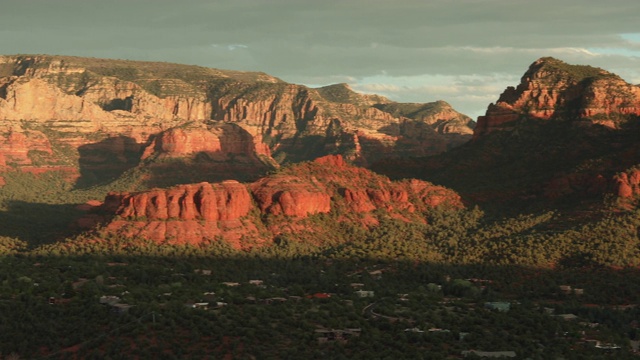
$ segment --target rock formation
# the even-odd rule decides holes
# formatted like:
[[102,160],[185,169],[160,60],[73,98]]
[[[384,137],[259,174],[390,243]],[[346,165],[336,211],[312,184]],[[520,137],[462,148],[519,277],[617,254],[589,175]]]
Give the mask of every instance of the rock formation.
[[627,83],[615,75],[598,68],[570,65],[552,58],[541,58],[532,64],[517,87],[508,87],[501,95],[496,104],[489,105],[485,116],[479,118],[474,131],[474,140],[441,155],[424,159],[384,161],[373,167],[376,171],[396,178],[411,176],[442,184],[457,191],[470,203],[499,204],[523,211],[544,207],[569,209],[602,208],[604,198],[611,194],[633,201],[637,192],[633,168],[638,165],[640,150],[640,87]]
[[[251,238],[251,243],[267,241],[269,237],[297,221],[316,214],[344,211],[359,213],[370,213],[377,209],[383,209],[390,213],[405,212],[409,214],[438,206],[458,208],[463,207],[460,197],[451,190],[419,180],[395,182],[367,170],[348,165],[340,155],[320,158],[314,162],[296,165],[246,185],[231,180],[216,184],[206,183],[182,185],[167,189],[154,189],[137,193],[113,193],[108,195],[98,210],[115,215],[104,230],[130,237],[140,236],[158,242],[171,242],[197,244],[204,241],[222,238],[239,248],[247,246],[246,239]],[[272,225],[268,231],[264,219],[266,215],[271,215],[270,221]]]
[[[316,89],[290,84],[262,73],[237,72],[174,64],[55,56],[25,56],[0,56],[0,152],[11,167],[30,165],[36,156],[40,165],[76,165],[86,186],[96,179],[114,178],[130,167],[149,165],[148,159],[169,159],[184,158],[191,162],[197,155],[200,162],[209,157],[209,168],[217,167],[220,173],[231,173],[235,169],[229,162],[239,161],[256,169],[254,177],[281,162],[293,162],[312,159],[330,153],[341,153],[356,163],[367,164],[386,156],[427,155],[444,151],[471,138],[468,123],[457,121],[465,117],[444,105],[428,117],[419,118],[381,106],[395,104],[380,96],[356,94],[344,83]],[[125,144],[119,149],[108,147]],[[426,107],[430,104],[414,104]]]
[[613,191],[621,200],[625,204],[629,206],[637,205],[640,198],[640,166],[636,166],[618,174],[614,178],[614,186]]
[[497,102],[489,106],[485,116],[479,117],[474,133],[475,139],[497,130],[512,129],[519,119],[529,119],[552,120],[556,119],[577,120],[604,125],[616,129],[631,116],[640,116],[640,87],[629,84],[616,75],[601,69],[588,66],[570,65],[556,59],[547,57],[535,61],[523,76],[518,87],[508,87],[501,95]]

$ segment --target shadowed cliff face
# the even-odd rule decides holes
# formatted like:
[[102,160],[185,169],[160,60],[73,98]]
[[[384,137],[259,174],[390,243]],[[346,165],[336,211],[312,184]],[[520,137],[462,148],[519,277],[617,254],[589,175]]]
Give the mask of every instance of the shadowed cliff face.
[[80,176],[76,183],[77,187],[86,187],[101,183],[106,183],[117,178],[126,171],[138,165],[140,159],[140,155],[144,144],[137,143],[134,139],[123,136],[117,136],[104,139],[96,143],[81,145],[78,149],[78,153],[79,157],[78,162],[80,172]]
[[[154,144],[141,158],[127,160],[128,164],[139,162],[154,151],[164,153],[163,157],[176,159],[198,153],[209,156],[214,143],[232,144],[230,152],[225,155],[226,147],[213,151],[217,160],[251,152],[247,157],[262,157],[269,164],[303,161],[331,153],[339,153],[360,164],[368,164],[388,156],[417,156],[442,152],[469,139],[471,131],[465,117],[446,105],[410,104],[430,110],[406,111],[406,105],[393,103],[383,97],[357,94],[344,84],[315,89],[287,83],[266,74],[228,71],[173,64],[54,56],[0,56],[0,152],[10,166],[29,164],[29,146],[36,144],[45,152],[52,151],[50,158],[40,157],[40,165],[77,164],[79,158],[99,157],[100,146],[115,138],[125,137],[136,144]],[[242,130],[242,136],[230,128],[231,124]]]
[[424,221],[419,212],[438,206],[457,208],[463,207],[460,197],[449,189],[418,180],[395,182],[367,170],[348,165],[341,156],[327,156],[310,163],[305,163],[293,166],[249,184],[242,184],[235,181],[182,185],[166,189],[155,189],[138,193],[111,193],[98,209],[103,213],[110,213],[116,216],[106,225],[106,231],[129,237],[139,236],[159,242],[189,243],[195,244],[214,239],[223,239],[237,248],[249,247],[266,242],[283,233],[301,231],[323,233],[321,225],[303,221],[313,214],[330,214],[341,221],[361,222],[370,226],[377,224],[376,210],[384,210],[384,214],[393,214],[408,221]]

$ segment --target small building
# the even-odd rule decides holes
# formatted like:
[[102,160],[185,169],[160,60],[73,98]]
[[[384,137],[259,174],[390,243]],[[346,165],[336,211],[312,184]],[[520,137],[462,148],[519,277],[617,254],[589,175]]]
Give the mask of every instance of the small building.
[[413,327],[415,328],[408,328],[404,329],[404,332],[421,333],[424,333],[424,331],[419,329],[420,328]]
[[569,285],[560,285],[559,287],[560,291],[566,294],[570,294],[572,291],[572,287]]
[[101,296],[99,300],[100,304],[108,305],[112,305],[120,302],[121,299],[117,296],[116,296],[104,295],[106,296]]
[[314,293],[316,294],[308,295],[307,294],[307,298],[314,299],[312,298],[319,299],[327,299],[331,297],[331,295],[327,293]]
[[249,280],[249,284],[258,286],[262,286],[263,284],[263,280]]
[[451,331],[447,329],[435,328],[431,328],[427,330],[431,333],[450,333]]
[[207,302],[197,302],[199,303],[194,303],[190,306],[193,308],[198,309],[207,310],[209,306],[209,303]]
[[231,287],[235,287],[240,286],[240,283],[234,282],[224,282],[221,284]]
[[486,302],[484,306],[486,309],[495,310],[503,312],[506,312],[510,310],[511,303],[507,302]]
[[584,289],[580,288],[573,288],[573,291],[575,295],[583,295],[584,293]]
[[369,297],[374,297],[374,291],[359,290],[355,292],[358,296],[362,298]]
[[204,292],[203,295],[204,300],[208,301],[212,301],[215,300],[216,296],[215,292]]
[[557,314],[559,315],[554,315],[556,316],[560,318],[561,318],[566,321],[570,321],[578,319],[578,316],[574,314]]

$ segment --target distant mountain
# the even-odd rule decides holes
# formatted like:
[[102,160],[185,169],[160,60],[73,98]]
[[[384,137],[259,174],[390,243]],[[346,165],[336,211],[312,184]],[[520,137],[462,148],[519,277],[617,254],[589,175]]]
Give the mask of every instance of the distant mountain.
[[442,152],[471,139],[470,120],[444,103],[414,104],[409,106],[431,110],[428,116],[398,109],[408,106],[394,103],[380,96],[356,94],[345,83],[315,89],[288,83],[263,73],[229,71],[177,64],[41,55],[0,56],[0,167],[35,172],[62,170],[84,187],[116,179],[132,168],[145,169],[146,175],[139,182],[150,186],[229,179],[252,180],[280,164],[308,160],[327,154],[341,154],[350,161],[365,165],[388,156],[423,156]]
[[512,206],[523,211],[532,207],[567,207],[586,210],[592,204],[601,204],[606,196],[618,197],[619,205],[632,206],[638,202],[640,177],[637,172],[640,161],[640,87],[627,83],[618,76],[601,69],[583,65],[570,65],[553,58],[546,57],[535,61],[525,73],[517,87],[508,87],[495,104],[489,105],[485,115],[480,117],[474,130],[473,141],[444,154],[415,160],[392,160],[379,162],[373,168],[394,178],[417,177],[450,187],[460,193],[466,201],[492,206]]
[[497,103],[489,106],[485,116],[480,116],[473,137],[478,138],[495,130],[507,130],[518,124],[518,120],[531,119],[577,121],[593,124],[599,124],[616,130],[630,121],[635,121],[640,113],[640,86],[629,84],[616,75],[601,69],[583,65],[570,65],[554,58],[546,57],[535,61],[523,76],[518,87],[508,87],[501,95]]

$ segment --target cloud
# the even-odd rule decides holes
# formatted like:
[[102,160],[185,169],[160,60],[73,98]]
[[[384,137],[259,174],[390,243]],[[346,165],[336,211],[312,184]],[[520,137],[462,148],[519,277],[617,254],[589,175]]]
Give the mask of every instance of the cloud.
[[7,53],[45,53],[168,61],[230,69],[263,71],[287,81],[308,84],[327,84],[331,82],[348,82],[364,88],[378,87],[401,100],[424,98],[444,99],[452,103],[459,101],[471,113],[480,113],[487,106],[478,102],[487,98],[496,99],[505,85],[515,85],[528,66],[540,56],[554,56],[571,63],[595,65],[617,73],[629,81],[640,82],[640,37],[637,30],[637,16],[640,12],[640,0],[537,0],[430,0],[269,0],[186,0],[179,2],[171,0],[56,0],[5,0],[0,15],[0,49]]

